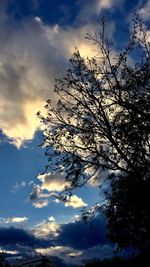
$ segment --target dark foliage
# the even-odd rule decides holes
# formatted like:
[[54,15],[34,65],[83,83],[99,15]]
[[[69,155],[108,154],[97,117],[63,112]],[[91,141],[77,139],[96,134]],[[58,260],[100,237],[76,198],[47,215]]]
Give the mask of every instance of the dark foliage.
[[[150,185],[150,46],[148,40],[147,30],[138,17],[133,20],[133,29],[128,44],[122,52],[114,55],[113,44],[105,37],[105,24],[102,20],[100,34],[93,37],[88,35],[87,37],[93,44],[97,50],[97,56],[91,59],[84,60],[77,50],[70,61],[70,68],[64,78],[56,80],[55,90],[58,100],[56,105],[49,99],[46,105],[47,115],[43,117],[40,113],[38,114],[45,126],[44,137],[44,144],[46,148],[46,155],[48,158],[47,172],[63,174],[70,183],[70,187],[66,188],[66,194],[70,194],[73,189],[84,185],[93,179],[104,181],[103,174],[107,174],[107,179],[111,185],[111,189],[106,195],[107,202],[97,204],[91,212],[84,211],[83,214],[85,219],[100,207],[102,208],[107,217],[110,230],[110,236],[112,240],[118,243],[121,248],[131,245],[141,248],[149,247],[150,237],[150,210],[149,205]],[[61,198],[65,200],[64,194]]]
[[144,180],[142,175],[140,178],[140,173],[136,172],[131,175],[120,177],[112,181],[112,190],[111,194],[107,196],[108,200],[108,205],[105,210],[110,230],[110,238],[113,242],[117,242],[121,248],[126,247],[130,244],[135,247],[140,247],[138,248],[144,249],[150,246],[150,200],[149,202],[150,196],[150,183],[148,180]]
[[126,259],[119,257],[115,257],[111,259],[105,259],[101,261],[92,261],[86,264],[85,263],[85,267],[148,267],[150,263],[149,254],[150,253],[143,253],[137,256],[133,257]]

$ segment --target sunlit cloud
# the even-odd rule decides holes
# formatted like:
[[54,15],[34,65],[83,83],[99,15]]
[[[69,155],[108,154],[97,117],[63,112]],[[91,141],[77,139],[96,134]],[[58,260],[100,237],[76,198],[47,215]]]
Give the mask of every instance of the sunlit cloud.
[[57,237],[59,235],[60,227],[60,226],[56,221],[54,217],[52,217],[48,218],[49,219],[43,221],[35,226],[33,232],[36,237],[40,238],[44,238],[48,239],[52,237]]
[[[33,202],[33,206],[37,208],[41,208],[48,205],[49,203],[49,198],[51,198],[54,202],[59,203],[63,203],[65,206],[66,207],[78,208],[87,206],[87,204],[79,197],[75,195],[69,196],[66,197],[65,200],[62,200],[61,196],[55,192],[61,192],[65,190],[67,188],[69,188],[69,183],[65,181],[65,177],[64,177],[60,175],[52,175],[49,173],[48,175],[47,173],[45,174],[39,175],[38,178],[41,182],[41,185],[37,185],[34,189],[30,196],[30,200],[34,201]],[[48,194],[42,194],[43,190],[46,190],[50,193]],[[48,199],[40,199],[43,198],[45,197]]]
[[[97,53],[91,45],[85,38],[86,33],[90,33],[93,34],[99,26],[92,22],[81,25],[63,27],[56,24],[53,26],[45,24],[40,17],[30,18],[24,19],[18,27],[18,23],[13,20],[13,26],[11,26],[12,22],[8,20],[5,22],[7,16],[6,9],[7,5],[5,4],[2,9],[1,19],[0,28],[1,39],[0,50],[0,96],[1,100],[0,107],[0,127],[9,140],[18,147],[22,146],[25,141],[33,139],[36,131],[41,128],[40,122],[36,115],[37,111],[42,109],[49,94],[54,101],[55,97],[53,91],[54,79],[59,76],[64,72],[69,59],[77,46],[80,51],[81,56],[88,57],[94,56]],[[112,35],[115,27],[114,23],[110,23],[108,32]],[[103,1],[101,3],[105,8],[109,8],[109,2],[118,2],[116,1]],[[99,6],[99,1],[94,1],[91,8]],[[88,5],[85,0],[85,6],[89,6]],[[38,4],[38,1],[33,1],[37,4]]]
[[82,199],[75,195],[72,195],[72,196],[68,198],[67,202],[65,204],[66,207],[70,207],[68,206],[75,208],[86,207],[87,205]]
[[66,187],[69,186],[69,183],[65,181],[65,177],[64,177],[60,175],[52,175],[49,173],[45,173],[47,174],[40,175],[39,174],[37,178],[38,178],[41,182],[42,183],[40,187],[43,191],[45,189],[50,192],[53,191],[61,192],[61,191],[65,190]]
[[[0,250],[12,251],[12,254],[16,252],[21,253],[39,253],[43,255],[58,257],[68,264],[75,264],[80,265],[86,260],[90,260],[99,255],[97,258],[101,259],[104,258],[111,257],[113,254],[114,245],[107,240],[106,235],[107,235],[106,224],[101,216],[93,218],[93,228],[83,222],[79,216],[75,216],[72,221],[64,224],[58,223],[52,215],[45,220],[43,220],[34,226],[34,227],[27,230],[24,230],[20,228],[12,227],[1,227],[0,230]],[[13,244],[13,250],[11,249]]]
[[[49,94],[49,90],[57,73],[59,73],[64,57],[58,54],[55,48],[51,46],[38,22],[29,19],[29,21],[25,21],[19,28],[14,27],[7,29],[7,25],[3,24],[0,24],[1,43],[0,48],[0,95],[1,99],[0,108],[0,127],[5,135],[18,147],[23,144],[24,141],[32,139],[36,130],[40,128],[40,123],[36,115],[37,111],[43,107]],[[4,33],[7,32],[7,38]]]
[[4,253],[8,254],[15,255],[19,252],[15,250],[8,250],[2,249],[0,246],[0,253]]
[[111,8],[115,6],[119,6],[118,7],[122,6],[125,0],[120,0],[122,1],[118,0],[98,0],[97,3],[97,4],[99,7],[99,12],[101,8],[103,8],[107,9]]
[[72,219],[72,222],[75,222],[80,221],[81,217],[80,215],[74,215]]
[[29,219],[26,217],[11,217],[7,218],[0,218],[0,224],[8,224],[21,223],[25,222]]
[[49,197],[52,195],[50,194],[43,193],[41,188],[40,185],[38,185],[34,184],[33,189],[33,190],[30,195],[30,200],[32,201],[32,205],[36,208],[42,208],[48,206],[49,202]]
[[[65,181],[65,177],[64,177],[60,175],[51,175],[50,173],[46,173],[46,174],[39,175],[38,177],[39,181],[40,179],[41,185],[34,185],[34,187],[32,192],[30,195],[30,199],[32,202],[33,206],[37,208],[41,208],[47,206],[51,200],[57,203],[62,203],[66,206],[64,207],[71,207],[75,209],[75,208],[84,207],[88,205],[79,197],[75,195],[69,196],[66,197],[65,200],[62,200],[61,195],[58,195],[67,188],[69,188],[69,183]],[[48,193],[43,193],[43,189],[44,190],[48,191]]]
[[[70,196],[72,197],[67,197],[65,201],[64,202],[65,207],[71,207],[75,209],[75,208],[86,207],[87,205],[82,199],[75,195]],[[56,199],[56,203],[60,203],[61,201],[58,199]]]
[[70,247],[64,246],[52,246],[54,247],[50,247],[45,249],[36,249],[36,252],[39,253],[43,254],[44,255],[50,256],[54,256],[59,258],[63,260],[67,263],[73,263],[74,261],[74,257],[76,257],[82,254],[82,251],[74,249]]
[[60,258],[65,261],[64,262],[77,265],[77,266],[87,261],[93,260],[94,258],[99,259],[109,258],[112,257],[113,253],[113,249],[112,247],[108,245],[103,245],[105,246],[97,246],[90,248],[86,250],[80,250],[74,249],[68,246],[54,246],[49,248],[43,249],[36,249],[36,252],[44,255],[51,256],[55,256]]

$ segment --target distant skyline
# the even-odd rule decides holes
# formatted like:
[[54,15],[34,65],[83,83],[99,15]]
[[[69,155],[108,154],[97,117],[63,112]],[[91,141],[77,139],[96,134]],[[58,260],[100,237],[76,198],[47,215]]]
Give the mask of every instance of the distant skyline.
[[74,263],[78,264],[85,260],[107,257],[113,254],[115,245],[110,243],[105,236],[107,232],[105,219],[101,216],[97,216],[93,221],[94,226],[92,230],[79,219],[81,207],[90,207],[101,198],[97,184],[90,184],[86,187],[74,191],[69,203],[59,203],[59,199],[53,197],[64,189],[65,182],[62,176],[42,175],[46,162],[44,151],[39,145],[42,141],[42,126],[36,114],[41,109],[44,113],[44,106],[47,99],[56,100],[53,90],[55,78],[63,76],[69,65],[69,60],[77,47],[83,57],[91,57],[96,53],[85,37],[87,33],[93,34],[98,31],[100,18],[106,17],[107,25],[106,29],[108,37],[114,41],[115,52],[124,46],[131,28],[131,19],[137,11],[145,23],[149,23],[150,5],[150,0],[76,0],[72,1],[66,0],[0,0],[0,7],[0,163],[1,167],[0,176],[0,251],[15,253],[21,253],[34,251],[58,257],[65,261],[68,265]]

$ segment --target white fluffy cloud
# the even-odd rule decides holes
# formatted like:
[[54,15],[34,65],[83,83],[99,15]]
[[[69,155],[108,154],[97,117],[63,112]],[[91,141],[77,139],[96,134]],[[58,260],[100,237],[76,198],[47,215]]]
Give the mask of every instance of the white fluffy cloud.
[[45,220],[35,226],[33,232],[36,237],[48,239],[51,237],[57,237],[59,235],[60,227],[58,223],[56,221],[54,217],[49,217],[48,220]]
[[69,183],[65,181],[65,177],[64,177],[60,175],[52,175],[49,173],[45,173],[47,174],[40,175],[39,174],[37,178],[42,182],[40,183],[42,183],[40,188],[43,190],[45,189],[50,192],[53,191],[61,192],[61,191],[65,190],[65,187],[70,185],[69,184]]
[[[70,196],[72,197],[68,197],[64,203],[65,205],[65,207],[71,207],[75,209],[75,208],[86,207],[87,205],[82,199],[75,195]],[[60,201],[56,199],[57,203],[58,202]]]
[[[34,187],[32,192],[30,195],[30,199],[33,203],[33,206],[37,208],[41,208],[47,206],[49,203],[51,198],[54,202],[59,203],[64,203],[65,207],[69,207],[76,208],[88,206],[87,205],[82,199],[75,195],[69,196],[64,200],[63,201],[60,195],[59,197],[59,193],[61,193],[67,187],[69,187],[69,183],[65,181],[65,177],[64,177],[60,175],[52,175],[50,173],[46,174],[43,174],[38,176],[39,181],[40,179],[41,185],[34,185]],[[43,190],[47,190],[49,192],[47,193],[43,193]]]
[[6,224],[21,223],[25,222],[29,219],[26,217],[10,217],[8,218],[0,218],[0,223],[2,224]]

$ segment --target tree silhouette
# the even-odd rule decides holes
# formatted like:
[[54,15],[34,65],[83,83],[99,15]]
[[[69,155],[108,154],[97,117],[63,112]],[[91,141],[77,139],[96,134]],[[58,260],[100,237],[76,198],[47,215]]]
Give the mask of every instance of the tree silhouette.
[[[82,186],[94,179],[103,181],[104,172],[107,173],[107,179],[110,183],[111,189],[106,195],[107,203],[106,201],[102,207],[108,219],[108,223],[110,228],[110,236],[112,240],[118,243],[120,247],[125,247],[131,245],[142,247],[149,244],[150,230],[149,224],[150,218],[150,212],[148,203],[148,197],[150,193],[150,181],[149,177],[150,173],[150,101],[150,46],[148,40],[148,30],[137,16],[133,21],[133,26],[128,43],[123,51],[117,54],[114,51],[113,43],[107,39],[105,32],[105,21],[102,19],[99,35],[92,36],[88,35],[86,38],[94,45],[96,52],[96,56],[91,59],[83,59],[77,49],[70,61],[70,68],[67,72],[64,78],[56,80],[54,92],[55,91],[57,98],[57,103],[53,103],[50,99],[47,101],[46,108],[47,112],[45,116],[37,113],[45,127],[43,143],[46,149],[45,154],[48,159],[48,163],[45,170],[54,174],[58,173],[64,175],[66,179],[70,184],[65,193],[70,193],[74,188]],[[83,213],[86,218],[86,211]],[[88,210],[87,215],[91,214]]]

